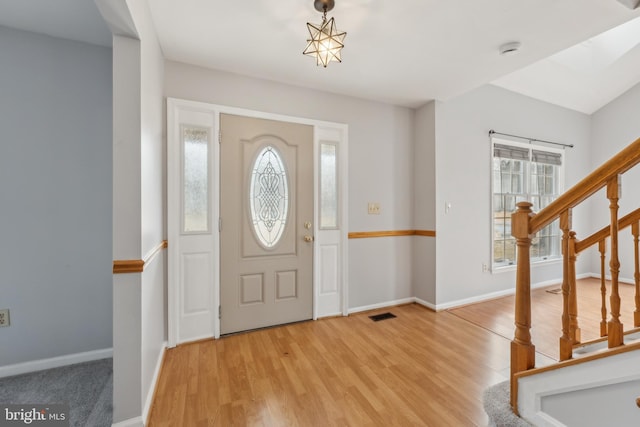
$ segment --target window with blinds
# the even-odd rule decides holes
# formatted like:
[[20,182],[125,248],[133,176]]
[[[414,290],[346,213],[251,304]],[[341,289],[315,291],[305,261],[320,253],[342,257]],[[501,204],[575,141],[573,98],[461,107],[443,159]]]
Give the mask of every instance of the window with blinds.
[[[562,191],[563,166],[564,160],[562,151],[533,145],[493,139],[492,176],[492,265],[495,270],[516,264],[516,241],[511,235],[511,214],[515,211],[517,202],[528,201],[533,204],[532,211],[537,212],[556,199]],[[531,254],[531,262],[541,262],[560,258],[560,236],[559,223],[555,221],[536,234],[532,241]]]

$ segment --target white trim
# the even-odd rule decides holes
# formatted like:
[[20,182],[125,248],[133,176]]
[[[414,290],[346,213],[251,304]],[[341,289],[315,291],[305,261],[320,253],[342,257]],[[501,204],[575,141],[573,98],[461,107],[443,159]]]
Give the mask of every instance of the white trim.
[[147,394],[143,409],[142,419],[148,421],[150,410],[153,403],[153,399],[157,385],[158,380],[162,366],[162,362],[166,351],[167,343],[165,340],[162,344],[162,347],[157,359],[155,368],[151,383]]
[[436,311],[437,311],[437,306],[434,304],[425,300],[423,300],[419,298],[416,297],[415,299],[415,303],[423,306],[431,310]]
[[[489,300],[511,295],[515,295],[515,288],[511,288],[500,291],[493,292],[473,297],[453,301],[441,304],[435,304],[435,311],[440,311]],[[562,283],[562,279],[552,279],[545,281],[536,283],[531,285],[531,289],[536,289],[554,285],[559,285]],[[576,279],[589,278],[593,276],[592,273],[585,273],[576,275]],[[427,306],[431,308],[433,307]]]
[[176,346],[178,342],[178,318],[179,314],[178,291],[179,270],[175,268],[175,262],[169,262],[179,257],[178,233],[175,229],[175,213],[171,206],[169,198],[171,194],[178,191],[179,183],[172,182],[168,177],[179,173],[179,169],[178,160],[171,154],[172,146],[172,139],[176,139],[176,135],[172,135],[171,131],[176,131],[173,127],[176,122],[178,114],[177,111],[178,106],[173,99],[167,98],[167,121],[166,125],[167,151],[166,155],[167,157],[166,174],[167,178],[166,195],[168,203],[166,214],[167,216],[167,236],[169,244],[167,254],[167,327],[168,347],[172,348]]
[[339,149],[338,175],[339,183],[339,197],[342,210],[339,216],[341,237],[340,238],[341,262],[341,270],[342,274],[341,278],[342,286],[342,313],[344,317],[348,315],[349,300],[348,298],[349,292],[349,273],[348,268],[349,264],[348,249],[348,225],[349,221],[348,210],[349,201],[348,192],[348,178],[349,174],[348,159],[348,125],[344,125],[341,129],[342,134],[342,138]]
[[313,160],[313,214],[313,234],[315,237],[312,243],[313,252],[312,257],[312,280],[313,284],[312,295],[312,320],[317,320],[319,315],[319,300],[318,296],[319,292],[319,270],[317,267],[320,261],[318,246],[319,228],[319,207],[320,167],[320,157],[319,153],[320,141],[318,129],[314,126],[313,131],[313,152],[312,156]]
[[[563,260],[562,256],[557,256],[559,257],[543,260],[531,261],[530,265],[531,271],[538,267],[546,267],[550,265],[557,264],[562,264]],[[512,272],[517,272],[517,264],[512,265],[508,265],[497,267],[490,268],[490,274],[500,274]]]
[[555,418],[539,410],[536,414],[536,418],[538,422],[544,424],[538,424],[542,427],[568,427]]
[[[176,345],[180,345],[187,344],[210,339],[218,339],[220,335],[216,336],[213,336],[209,334],[205,335],[201,335],[190,337],[187,339],[178,341]],[[167,346],[168,348],[172,348],[173,347]],[[219,335],[219,330],[218,333]]]
[[[316,167],[317,145],[317,129],[331,129],[340,132],[340,141],[338,141],[339,185],[340,202],[342,207],[340,221],[340,273],[342,297],[340,303],[342,307],[337,307],[345,317],[348,313],[348,206],[348,125],[340,123],[297,117],[195,101],[186,100],[168,97],[167,102],[167,151],[171,146],[170,139],[175,137],[170,131],[176,124],[178,110],[184,110],[213,113],[215,121],[213,135],[220,134],[220,113],[309,125],[314,127],[314,176],[318,172]],[[191,336],[186,340],[180,338],[179,331],[178,283],[174,269],[169,261],[168,308],[168,347],[174,347],[178,344],[196,339]],[[217,314],[217,310],[220,303],[220,286],[219,267],[220,247],[219,237],[216,237],[217,252],[214,256],[216,275],[214,273],[212,306],[216,312],[213,319],[213,338],[220,338],[220,322]],[[172,221],[169,221],[169,255],[174,260],[179,252],[179,242],[172,230]],[[219,218],[219,200],[220,196],[219,179],[214,182],[214,193],[212,197],[214,203],[213,212],[214,218]],[[316,318],[318,314],[315,300],[319,286],[314,274],[313,293],[314,297],[313,308],[313,318]],[[214,166],[218,171],[220,166],[219,144],[214,144]],[[168,151],[167,155],[168,170],[172,167],[171,156]],[[168,181],[167,186],[168,193],[173,183]],[[315,220],[314,232],[318,230],[317,220]],[[314,188],[317,184],[317,178],[314,177]],[[204,336],[197,339],[207,338],[212,336]],[[313,199],[317,200],[316,193]]]
[[340,310],[340,312],[328,313],[323,314],[317,317],[318,318],[313,320],[315,320],[323,318],[336,317],[343,316],[343,314]]
[[[535,142],[530,141],[527,143],[507,137],[505,137],[489,135],[490,147],[490,190],[491,198],[490,202],[491,224],[489,230],[494,230],[495,226],[494,213],[494,187],[493,170],[494,150],[495,144],[509,145],[527,149],[529,153],[529,159],[524,167],[523,176],[524,174],[523,190],[522,194],[526,195],[526,201],[531,201],[530,184],[532,156],[532,151],[536,149],[540,151],[544,151],[559,154],[562,160],[559,169],[558,195],[562,194],[565,187],[566,161],[564,149],[535,144]],[[490,264],[489,269],[492,274],[499,273],[503,271],[511,271],[516,268],[515,263],[511,265],[496,265],[494,258],[494,245],[495,241],[492,235],[490,239]],[[557,255],[550,259],[537,259],[531,264],[543,264],[556,262],[562,259],[560,244]]]
[[80,363],[113,357],[113,348],[104,349],[72,354],[45,359],[34,360],[0,367],[0,378],[38,371],[70,365]]
[[111,427],[144,427],[144,423],[141,417],[134,417],[136,418],[131,418],[117,423],[113,423]]
[[[635,281],[636,280],[622,277],[619,277],[618,280],[619,283],[623,283],[628,284],[635,285]],[[589,277],[600,279],[601,278],[601,274],[597,273],[589,273]],[[605,274],[605,280],[611,281],[611,275],[609,275]]]
[[413,296],[408,298],[398,299],[370,305],[351,308],[348,311],[349,314],[352,314],[360,312],[382,308],[399,305],[413,303],[417,300]]
[[[351,308],[348,309],[348,314],[352,314],[360,312],[404,304],[415,303],[437,312],[459,307],[475,303],[481,302],[515,294],[515,288],[503,290],[480,295],[444,303],[440,304],[436,304],[416,297],[412,297],[395,300],[387,301],[370,305]],[[561,285],[563,279],[553,279],[545,281],[539,282],[532,285],[530,289],[537,289],[555,285]],[[592,273],[584,273],[576,275],[576,279],[581,279],[595,277],[600,277]],[[626,279],[620,279],[620,281],[626,283]],[[635,282],[629,281],[632,285]]]
[[[440,304],[436,304],[436,310],[439,311],[480,302],[498,298],[515,294],[515,288],[502,290],[472,297],[462,299]],[[555,280],[551,280],[531,285],[531,289],[535,289],[562,283],[561,281]]]
[[[498,298],[515,294],[515,288],[512,288],[476,296],[440,304],[434,304],[428,301],[416,297],[412,297],[378,303],[370,305],[351,308],[348,309],[348,314],[388,307],[402,304],[415,303],[437,312],[449,309]],[[542,288],[554,285],[560,285],[563,279],[553,279],[533,284],[530,289],[535,289]],[[576,275],[577,280],[585,278],[594,277],[593,273],[585,273]]]

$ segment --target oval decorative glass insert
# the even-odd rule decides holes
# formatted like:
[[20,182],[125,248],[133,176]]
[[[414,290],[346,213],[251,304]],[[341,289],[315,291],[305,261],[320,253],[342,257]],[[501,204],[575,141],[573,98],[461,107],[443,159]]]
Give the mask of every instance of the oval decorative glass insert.
[[249,194],[251,219],[255,233],[261,245],[266,248],[273,248],[281,238],[285,228],[288,216],[289,198],[287,179],[287,175],[281,155],[273,146],[267,146],[260,151],[252,167]]

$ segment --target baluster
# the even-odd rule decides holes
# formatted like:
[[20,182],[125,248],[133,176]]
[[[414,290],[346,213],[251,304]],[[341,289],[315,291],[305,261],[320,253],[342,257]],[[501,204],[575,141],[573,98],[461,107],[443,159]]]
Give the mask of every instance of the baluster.
[[516,397],[516,382],[513,374],[534,368],[535,362],[535,347],[532,343],[530,331],[531,325],[530,265],[530,256],[531,236],[529,232],[529,223],[532,213],[531,208],[532,204],[528,202],[519,202],[517,206],[517,211],[512,214],[512,236],[516,238],[517,248],[517,269],[515,303],[515,327],[514,338],[511,343],[511,406],[515,411],[517,406]]
[[634,322],[634,327],[640,327],[640,258],[639,245],[640,223],[636,222],[632,224],[632,233],[634,237],[634,246],[635,268],[635,272],[634,276],[635,282],[635,299]]
[[601,261],[601,265],[600,269],[601,273],[601,313],[602,319],[600,325],[600,333],[601,337],[607,336],[607,322],[606,285],[605,256],[606,258],[606,240],[604,239],[599,242],[599,249]]
[[560,227],[563,234],[562,239],[563,271],[562,291],[563,299],[562,324],[562,335],[560,339],[560,361],[567,360],[572,358],[573,346],[570,329],[570,292],[569,269],[569,235],[571,227],[571,211],[568,210],[560,214]]
[[618,255],[618,202],[620,195],[620,177],[619,175],[607,182],[607,197],[610,202],[610,212],[611,220],[610,227],[611,249],[610,261],[611,279],[611,294],[610,298],[611,314],[611,318],[608,324],[608,347],[613,348],[623,344],[623,325],[620,321],[620,307],[621,303],[618,286],[618,280],[620,265]]
[[569,235],[568,250],[569,248],[569,270],[568,274],[569,284],[569,314],[570,326],[569,331],[571,340],[573,345],[580,343],[581,338],[581,334],[578,322],[578,308],[577,295],[576,274],[576,270],[575,266],[577,257],[575,248],[576,240],[576,233],[572,231]]

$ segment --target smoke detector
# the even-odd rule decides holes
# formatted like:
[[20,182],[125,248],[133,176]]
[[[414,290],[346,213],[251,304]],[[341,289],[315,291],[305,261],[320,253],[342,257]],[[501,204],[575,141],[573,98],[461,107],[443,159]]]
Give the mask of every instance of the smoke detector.
[[509,42],[500,46],[499,49],[500,54],[505,56],[509,55],[513,55],[517,53],[522,43],[518,42]]

